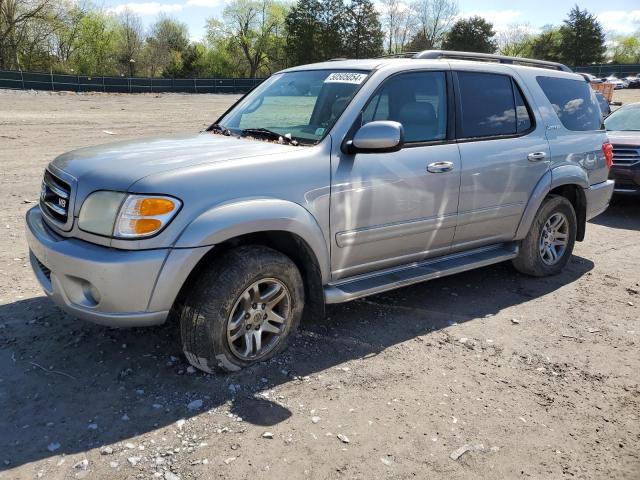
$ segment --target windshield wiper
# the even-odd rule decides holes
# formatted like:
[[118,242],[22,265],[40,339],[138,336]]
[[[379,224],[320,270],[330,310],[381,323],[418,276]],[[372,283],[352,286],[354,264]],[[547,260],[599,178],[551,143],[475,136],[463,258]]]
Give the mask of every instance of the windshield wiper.
[[282,135],[274,131],[264,128],[249,128],[241,130],[241,136],[248,136],[261,137],[269,139],[278,141],[278,143],[283,143],[290,144],[295,146],[298,145],[298,141],[292,138],[291,134],[289,133]]
[[210,126],[207,130],[208,131],[219,133],[226,136],[230,136],[231,135],[231,131],[226,127],[220,124],[216,123]]

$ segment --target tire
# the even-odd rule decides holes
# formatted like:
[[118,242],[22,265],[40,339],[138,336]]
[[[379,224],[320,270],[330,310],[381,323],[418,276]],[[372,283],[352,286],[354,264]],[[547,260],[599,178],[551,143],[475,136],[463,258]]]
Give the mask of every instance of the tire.
[[[527,235],[521,243],[518,255],[512,262],[515,268],[520,272],[531,276],[542,277],[559,274],[570,259],[575,243],[577,228],[577,219],[575,211],[572,205],[564,196],[549,196],[543,202],[539,209]],[[545,235],[545,226],[552,227],[560,218],[564,219],[565,225],[560,226],[555,234]],[[560,249],[561,245],[555,243],[563,241],[563,234],[565,243],[564,249]],[[552,250],[556,252],[556,259],[553,258]],[[547,247],[553,240],[553,246]],[[549,230],[553,232],[553,227]]]
[[[180,328],[183,351],[190,364],[210,374],[215,368],[224,371],[237,371],[252,364],[267,360],[285,349],[291,336],[298,327],[304,306],[304,291],[302,278],[295,264],[286,256],[270,248],[262,246],[240,246],[221,255],[192,282],[179,307]],[[260,349],[257,341],[260,336]]]

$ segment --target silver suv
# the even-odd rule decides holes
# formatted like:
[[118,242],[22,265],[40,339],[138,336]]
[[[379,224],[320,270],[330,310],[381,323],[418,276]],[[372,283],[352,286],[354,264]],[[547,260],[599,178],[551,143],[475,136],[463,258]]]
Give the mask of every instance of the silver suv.
[[607,179],[613,153],[601,124],[600,110],[589,84],[562,64],[459,52],[427,51],[403,58],[334,61],[292,68],[275,74],[231,107],[214,125],[199,134],[116,143],[62,154],[46,167],[39,206],[27,212],[27,231],[32,268],[48,296],[71,315],[110,326],[140,326],[160,324],[171,318],[179,322],[184,353],[191,364],[209,373],[215,368],[232,371],[278,354],[286,345],[303,316],[323,316],[325,304],[344,302],[399,287],[508,260],[522,273],[537,276],[558,274],[568,261],[575,243],[584,239],[586,221],[607,209],[614,185]]

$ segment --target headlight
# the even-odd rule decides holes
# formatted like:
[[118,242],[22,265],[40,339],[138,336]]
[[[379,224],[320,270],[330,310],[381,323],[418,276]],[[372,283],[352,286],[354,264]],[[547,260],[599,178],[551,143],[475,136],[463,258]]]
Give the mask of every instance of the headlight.
[[126,194],[121,192],[101,191],[92,193],[84,202],[79,215],[78,224],[79,228],[85,231],[105,236],[112,236],[115,220]]
[[91,233],[118,238],[141,238],[153,235],[162,230],[173,218],[182,206],[180,200],[172,197],[156,195],[130,195],[118,192],[100,191],[92,193],[85,201],[81,209],[78,222],[79,228]]

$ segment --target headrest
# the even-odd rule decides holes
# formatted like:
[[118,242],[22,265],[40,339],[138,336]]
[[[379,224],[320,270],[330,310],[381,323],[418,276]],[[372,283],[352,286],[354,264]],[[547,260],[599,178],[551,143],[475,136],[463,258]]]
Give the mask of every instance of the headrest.
[[403,124],[414,124],[431,125],[436,122],[436,117],[435,110],[432,104],[428,102],[408,102],[400,108],[398,121]]
[[339,97],[333,102],[331,113],[332,111],[332,117],[334,118],[340,115],[345,108],[349,101],[349,97]]

